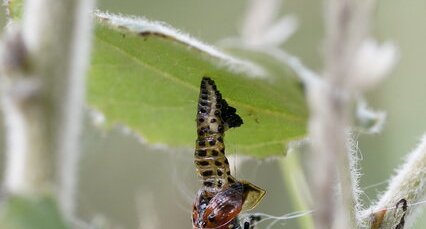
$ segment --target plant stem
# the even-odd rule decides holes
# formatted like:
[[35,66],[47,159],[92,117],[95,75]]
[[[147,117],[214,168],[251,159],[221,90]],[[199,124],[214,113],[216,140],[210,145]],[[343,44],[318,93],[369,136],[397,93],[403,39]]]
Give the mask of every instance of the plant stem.
[[[281,165],[282,175],[288,191],[291,197],[295,211],[306,211],[310,210],[308,206],[312,206],[312,198],[309,192],[308,185],[304,173],[303,169],[301,168],[299,159],[297,153],[299,152],[295,152],[289,151],[285,158],[281,159]],[[301,228],[308,229],[313,229],[314,227],[313,220],[311,215],[306,215],[298,218]]]
[[[6,41],[15,44],[6,48],[4,55],[8,58],[2,58],[3,80],[3,108],[7,129],[7,156],[5,186],[10,193],[21,195],[38,195],[48,192],[55,192],[60,201],[61,208],[66,215],[71,216],[73,212],[74,202],[73,196],[79,151],[78,140],[81,125],[85,83],[84,77],[88,66],[92,19],[90,14],[93,4],[93,0],[26,0],[22,22],[22,31],[16,40],[6,37]],[[12,62],[27,63],[19,65],[9,66]],[[24,50],[18,59],[16,50]]]
[[[308,102],[311,112],[309,124],[310,139],[312,140],[312,154],[311,163],[313,167],[312,174],[315,189],[314,198],[318,207],[315,216],[315,220],[317,228],[357,228],[356,213],[358,202],[356,190],[356,161],[350,151],[347,136],[347,132],[351,124],[351,109],[353,102],[353,95],[358,93],[359,89],[354,87],[350,80],[355,54],[368,33],[371,9],[374,1],[370,0],[361,2],[354,0],[330,0],[326,2],[325,13],[325,70],[323,82],[308,84]],[[339,182],[338,190],[340,195],[335,196],[335,181],[336,177]]]
[[[350,214],[349,210],[353,208],[353,203],[345,207],[341,206],[342,202],[336,201],[335,192],[335,174],[337,171],[341,186],[342,200],[346,202],[349,195],[352,199],[352,186],[349,165],[347,155],[348,155],[345,130],[348,126],[348,107],[345,101],[340,100],[342,97],[338,95],[333,95],[333,90],[329,87],[319,85],[309,87],[309,103],[311,108],[310,129],[310,137],[312,140],[312,162],[314,186],[314,197],[317,208],[314,217],[318,228],[333,228],[333,220],[340,216],[346,226],[341,228],[354,228],[347,226],[350,224],[349,219]],[[338,214],[336,212],[343,212]]]

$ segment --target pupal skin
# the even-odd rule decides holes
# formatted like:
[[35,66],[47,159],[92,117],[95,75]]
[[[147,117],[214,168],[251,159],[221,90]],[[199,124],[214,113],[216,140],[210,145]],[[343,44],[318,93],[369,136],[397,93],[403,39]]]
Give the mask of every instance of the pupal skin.
[[236,113],[236,109],[228,105],[218,90],[214,81],[207,77],[203,77],[200,87],[200,91],[196,121],[197,123],[197,137],[194,157],[194,161],[197,172],[202,181],[202,185],[197,194],[193,206],[192,220],[194,229],[235,229],[242,228],[238,219],[238,216],[241,211],[253,209],[265,195],[266,191],[246,181],[240,181],[233,177],[231,174],[228,160],[225,155],[224,134],[229,128],[238,127],[244,123],[241,117]]

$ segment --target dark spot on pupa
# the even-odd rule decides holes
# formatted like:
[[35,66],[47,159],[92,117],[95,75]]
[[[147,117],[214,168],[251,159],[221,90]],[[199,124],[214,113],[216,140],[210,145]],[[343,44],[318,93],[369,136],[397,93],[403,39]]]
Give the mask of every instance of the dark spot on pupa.
[[205,121],[204,118],[200,118],[197,120],[201,123]]
[[212,156],[213,156],[215,157],[219,155],[219,152],[216,150],[212,150]]
[[220,110],[216,110],[214,113],[214,115],[219,116],[220,114]]
[[198,145],[201,147],[205,147],[206,146],[206,142],[203,140],[198,140]]
[[203,171],[202,174],[201,172],[202,176],[212,176],[213,175],[213,171],[209,170],[205,170],[207,171]]
[[217,186],[218,184],[218,188],[221,188],[222,186],[223,185],[221,180],[219,180]]
[[222,144],[223,142],[223,138],[219,136],[217,139],[217,141],[221,142]]
[[229,162],[227,158],[225,158],[224,163],[228,165],[229,165]]
[[206,150],[198,150],[197,155],[201,157],[205,157],[207,153]]
[[229,171],[227,171],[227,175],[231,175],[231,172]]
[[200,108],[199,111],[201,113],[206,114],[207,112],[205,108]]
[[209,162],[207,161],[198,161],[198,163],[197,161],[198,165],[202,166],[206,166],[209,165]]
[[235,182],[231,177],[227,177],[229,178],[227,179],[229,183],[234,183]]
[[216,171],[218,176],[222,176],[223,174],[224,173],[220,170],[218,170]]
[[206,100],[208,99],[208,96],[204,94],[202,94],[201,97],[201,99]]
[[205,181],[204,180],[203,185],[207,187],[212,187],[213,185],[214,184],[210,181]]
[[210,133],[211,132],[209,127],[207,126],[208,127],[203,127],[202,129],[204,133]]
[[212,146],[214,146],[216,144],[216,140],[212,139],[209,140],[209,145]]
[[202,106],[207,106],[209,104],[205,101],[201,101],[200,104]]
[[222,166],[222,163],[221,162],[216,160],[215,163],[216,166]]
[[213,117],[210,121],[210,123],[215,123],[217,120],[214,118]]

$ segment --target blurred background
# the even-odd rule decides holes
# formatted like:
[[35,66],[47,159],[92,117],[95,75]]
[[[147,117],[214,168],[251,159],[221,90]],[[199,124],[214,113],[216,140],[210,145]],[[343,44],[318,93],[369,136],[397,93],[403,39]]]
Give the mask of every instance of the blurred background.
[[[87,114],[83,139],[83,152],[80,170],[80,181],[78,193],[78,214],[82,223],[105,225],[109,228],[141,228],[145,229],[191,228],[190,214],[193,197],[199,186],[192,163],[192,151],[164,149],[141,144],[136,137],[119,127],[108,130],[97,129]],[[426,54],[426,24],[420,21],[426,21],[426,0],[413,0],[408,2],[393,0],[379,1],[373,33],[379,41],[392,40],[400,49],[400,61],[391,76],[375,90],[367,94],[368,102],[373,108],[387,112],[387,120],[382,132],[375,135],[358,135],[360,151],[362,155],[361,168],[361,186],[366,192],[362,197],[366,206],[376,199],[377,194],[385,190],[387,180],[402,161],[407,153],[414,148],[426,129],[426,103],[426,83],[424,58]],[[196,0],[174,1],[144,0],[98,0],[98,8],[108,12],[143,16],[155,20],[163,21],[202,40],[213,44],[225,38],[238,36],[247,8],[248,0]],[[322,1],[299,0],[294,1],[287,0],[282,5],[282,14],[292,14],[298,18],[299,27],[295,34],[286,42],[283,48],[290,53],[298,57],[309,67],[319,72],[322,68],[321,48],[323,33],[323,8]],[[254,211],[278,216],[293,212],[294,209],[284,183],[279,159],[270,159],[257,161],[233,155],[232,160],[238,164],[237,177],[249,180],[268,191],[266,198]],[[276,222],[271,228],[298,228],[297,219]],[[421,217],[417,222],[415,228],[424,228],[426,217]],[[4,7],[0,14],[1,25],[5,24]],[[259,225],[259,229],[271,226],[271,220]],[[2,136],[0,143],[4,147]]]

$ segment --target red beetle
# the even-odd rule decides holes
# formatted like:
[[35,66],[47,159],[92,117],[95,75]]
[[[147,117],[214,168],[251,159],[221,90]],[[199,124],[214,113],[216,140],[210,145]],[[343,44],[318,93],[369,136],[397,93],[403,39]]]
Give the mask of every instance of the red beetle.
[[264,196],[266,192],[262,189],[246,181],[241,181],[230,185],[214,195],[203,189],[200,189],[194,202],[192,215],[193,221],[193,229],[232,229],[241,228],[238,218],[239,213],[242,211],[246,211],[254,208],[261,200]]

